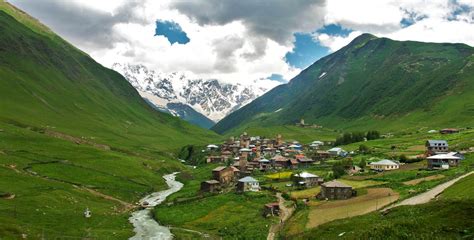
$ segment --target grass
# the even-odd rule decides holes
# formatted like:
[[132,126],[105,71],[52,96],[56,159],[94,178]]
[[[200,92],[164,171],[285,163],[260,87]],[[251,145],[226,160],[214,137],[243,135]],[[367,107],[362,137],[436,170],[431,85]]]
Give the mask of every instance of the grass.
[[[193,126],[177,118],[153,110],[121,75],[102,66],[85,54],[62,39],[36,20],[4,1],[0,1],[0,97],[0,191],[15,194],[14,199],[0,199],[0,237],[8,239],[19,239],[22,233],[33,239],[84,238],[105,239],[109,238],[124,239],[133,236],[132,227],[128,220],[130,213],[123,210],[123,205],[115,200],[109,200],[95,194],[87,188],[128,203],[133,203],[148,193],[166,187],[161,175],[175,171],[181,171],[185,167],[174,158],[181,147],[188,144],[203,145],[221,138],[215,133]],[[82,213],[88,207],[92,212],[92,217],[86,220]]]
[[457,182],[452,186],[444,191],[441,196],[441,199],[452,200],[460,200],[469,199],[473,200],[474,198],[474,175],[470,175],[470,176],[460,180]]
[[154,213],[159,222],[165,225],[200,231],[211,235],[225,239],[265,239],[268,233],[269,226],[273,223],[274,219],[270,218],[265,218],[262,216],[264,204],[275,201],[275,197],[263,192],[261,193],[247,193],[243,194],[229,193],[211,196],[201,199],[184,203],[180,203],[169,206],[163,205],[156,208]]
[[320,186],[315,187],[302,190],[292,191],[291,191],[290,195],[292,199],[306,199],[315,198],[316,196],[320,191]]

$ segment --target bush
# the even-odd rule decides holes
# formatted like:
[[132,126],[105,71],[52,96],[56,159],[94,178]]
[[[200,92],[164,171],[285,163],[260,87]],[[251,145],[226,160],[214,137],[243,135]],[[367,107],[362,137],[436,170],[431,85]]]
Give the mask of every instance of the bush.
[[362,144],[362,145],[359,146],[359,152],[365,154],[369,153],[371,152],[369,147],[366,147],[368,146]]

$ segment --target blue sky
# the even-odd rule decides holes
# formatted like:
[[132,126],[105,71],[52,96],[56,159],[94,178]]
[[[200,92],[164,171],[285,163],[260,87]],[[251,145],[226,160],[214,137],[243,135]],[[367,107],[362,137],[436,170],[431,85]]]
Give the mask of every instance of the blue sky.
[[167,38],[171,45],[172,44],[176,43],[181,44],[185,44],[189,42],[190,40],[185,32],[184,32],[179,24],[175,22],[171,21],[161,20],[157,20],[156,23],[155,36],[163,36]]
[[288,52],[285,57],[286,62],[293,67],[302,68],[302,69],[307,67],[319,59],[329,54],[331,49],[321,45],[318,41],[314,39],[312,34],[320,34],[324,33],[330,35],[336,35],[346,37],[352,30],[342,28],[338,25],[332,24],[331,25],[327,25],[311,34],[309,33],[295,33],[294,35],[295,39],[294,43],[295,47],[294,47],[292,52]]

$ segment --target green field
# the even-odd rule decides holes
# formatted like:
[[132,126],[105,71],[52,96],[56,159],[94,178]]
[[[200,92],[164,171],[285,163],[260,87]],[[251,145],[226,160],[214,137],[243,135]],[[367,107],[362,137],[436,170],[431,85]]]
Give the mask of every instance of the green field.
[[[269,226],[277,219],[269,218],[265,218],[262,216],[264,204],[273,202],[277,199],[265,192],[238,194],[231,192],[229,193],[216,195],[197,200],[175,204],[170,206],[163,205],[156,208],[154,213],[159,222],[163,224],[186,229],[196,230],[208,234],[217,238],[230,239],[265,239],[268,233]],[[172,231],[180,239],[180,232]]]

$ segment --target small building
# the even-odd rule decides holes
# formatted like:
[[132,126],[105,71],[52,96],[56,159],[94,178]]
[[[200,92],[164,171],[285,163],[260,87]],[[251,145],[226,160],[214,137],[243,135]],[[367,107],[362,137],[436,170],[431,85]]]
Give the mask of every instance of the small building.
[[342,200],[351,198],[351,197],[356,195],[356,191],[350,186],[335,180],[329,182],[321,184],[321,190],[317,197],[320,199],[338,200]]
[[237,191],[241,192],[254,191],[258,191],[260,190],[259,181],[250,176],[248,176],[238,180],[237,189]]
[[459,129],[453,128],[444,128],[446,129],[441,129],[440,132],[442,134],[448,134],[459,133]]
[[455,152],[449,152],[451,153],[443,154],[438,154],[427,158],[428,164],[428,168],[433,169],[448,169],[451,167],[455,167],[459,166],[460,162],[461,161],[463,157],[459,153]]
[[289,149],[297,151],[301,151],[302,149],[302,145],[298,144],[290,144],[292,145],[288,146]]
[[294,175],[295,181],[299,183],[299,185],[304,185],[302,186],[309,187],[316,186],[322,184],[323,180],[323,179],[318,176],[317,175],[306,172],[301,172],[303,173],[296,174]]
[[279,216],[280,212],[279,202],[275,202],[273,203],[269,203],[264,205],[264,210],[263,215],[264,217],[273,216]]
[[332,148],[328,150],[328,153],[332,156],[334,157],[339,156],[342,154],[343,150],[342,148],[336,147],[334,148]]
[[200,189],[202,192],[207,192],[214,193],[219,192],[221,188],[220,187],[220,182],[219,182],[215,180],[207,180],[209,181],[205,181],[201,182],[201,186]]
[[285,157],[280,155],[275,155],[271,160],[274,166],[274,167],[279,168],[286,168],[290,167],[291,164],[289,159]]
[[217,181],[222,184],[229,184],[233,182],[234,182],[235,177],[234,176],[234,172],[231,167],[219,166],[212,170],[213,179]]
[[298,167],[305,168],[311,166],[315,161],[311,159],[307,158],[304,156],[302,157],[297,157]]
[[211,144],[209,145],[207,145],[207,149],[210,150],[215,150],[219,148],[217,145]]
[[399,169],[399,163],[390,160],[385,159],[377,162],[372,162],[369,164],[372,170],[381,171],[387,171]]
[[351,174],[356,174],[360,172],[361,172],[362,168],[361,168],[358,166],[354,165],[350,167],[347,171],[348,174],[353,175]]
[[316,160],[322,160],[327,159],[331,157],[330,153],[327,151],[316,151],[314,155],[313,154],[313,159]]
[[449,146],[446,140],[428,140],[425,144],[428,156],[429,155],[433,155],[441,153],[445,153],[448,152],[449,148]]
[[223,160],[222,156],[208,156],[206,160],[207,163],[218,163],[223,161]]

